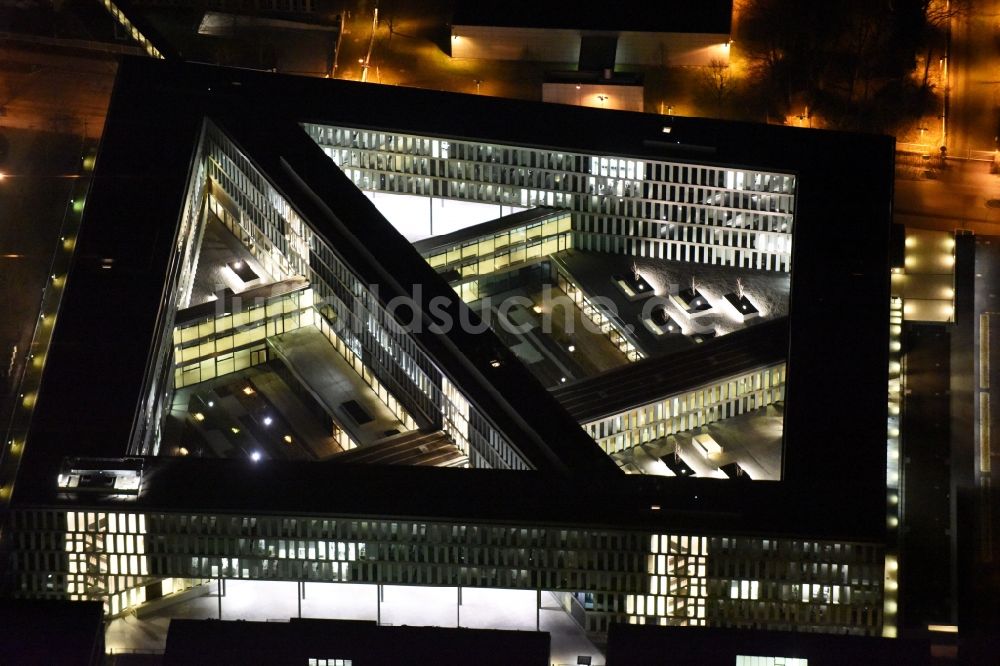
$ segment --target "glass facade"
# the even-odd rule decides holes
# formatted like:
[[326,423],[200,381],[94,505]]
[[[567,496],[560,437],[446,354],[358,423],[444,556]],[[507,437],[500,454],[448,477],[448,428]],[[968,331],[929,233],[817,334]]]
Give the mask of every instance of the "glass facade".
[[755,656],[737,655],[735,664],[738,666],[808,666],[808,659],[802,658],[765,656]]
[[104,600],[108,614],[116,614],[144,600],[143,587],[170,581],[225,579],[486,587],[582,593],[588,600],[584,628],[595,633],[606,632],[611,622],[761,628],[875,635],[881,634],[884,550],[876,544],[708,535],[650,533],[645,531],[557,526],[527,521],[520,524],[496,525],[446,521],[398,520],[360,516],[278,516],[160,512],[115,512],[81,507],[74,511],[36,510],[14,512],[17,546],[12,562],[22,596]]
[[767,406],[784,398],[786,367],[784,362],[722,380],[717,383],[670,396],[583,424],[584,428],[606,453],[614,453],[679,432],[691,429]]
[[[438,427],[459,440],[455,443],[469,455],[471,466],[529,470],[530,465],[512,444],[456,385],[452,383],[327,241],[317,233],[217,127],[207,122],[200,154],[189,189],[187,210],[199,213],[181,238],[189,247],[198,245],[206,207],[239,239],[271,276],[278,280],[303,275],[310,283],[308,301],[282,302],[280,315],[261,314],[251,311],[221,317],[222,330],[217,322],[202,322],[206,335],[180,341],[180,366],[169,375],[185,385],[218,375],[222,361],[228,370],[230,359],[203,358],[202,347],[227,348],[230,341],[249,345],[250,359],[238,359],[251,365],[267,360],[265,336],[311,323],[323,333],[405,425],[416,427]],[[176,281],[181,285],[190,283],[197,256],[196,250],[191,265]],[[187,307],[191,288],[179,292],[177,308]],[[178,360],[171,345],[165,349]],[[234,348],[232,367],[237,365]]]
[[634,340],[628,328],[618,316],[608,311],[589,297],[564,267],[558,261],[553,261],[558,286],[580,309],[584,316],[597,326],[626,357],[630,361],[636,361],[645,357]]
[[[382,386],[387,389],[419,425],[440,427],[447,432],[466,432],[471,466],[527,469],[531,467],[517,450],[463,394],[461,404],[455,404],[447,397],[443,384],[443,373],[396,319],[388,312],[375,295],[323,237],[315,233],[242,153],[216,129],[210,127],[209,174],[239,206],[240,218],[259,253],[272,255],[283,273],[304,275],[310,282],[322,316],[327,319],[325,329],[335,333]],[[456,423],[449,420],[468,411],[469,417],[465,423]]]
[[[374,374],[364,363],[361,356],[345,343],[344,339],[337,335],[334,329],[325,317],[318,314],[314,318],[314,323],[319,331],[327,338],[333,347],[348,363],[407,429],[414,429],[418,426],[415,421],[390,391],[378,380]],[[348,448],[354,448],[353,440],[350,440]],[[338,435],[338,440],[342,435]]]
[[104,599],[106,613],[114,615],[146,601],[146,586],[156,579],[150,574],[145,542],[146,524],[144,515],[131,513],[86,512],[80,511],[65,514],[67,528],[64,546],[67,570],[65,590],[70,600]]
[[[153,341],[154,361],[148,368],[139,422],[133,433],[128,450],[129,455],[158,455],[168,405],[171,401],[173,390],[172,382],[173,332],[177,310],[188,306],[193,288],[201,243],[204,234],[207,168],[204,159],[196,159],[188,185],[174,241],[175,251],[171,257],[166,276],[166,287],[160,296],[160,311],[164,314],[158,323]],[[207,134],[203,125],[195,154],[203,157],[207,141]]]
[[571,210],[574,236],[573,248],[627,254],[637,256],[789,272],[796,185],[793,175],[761,171],[578,153],[324,125],[305,124],[306,131],[359,188],[370,191],[401,193],[525,207],[548,206]]
[[518,267],[525,262],[542,259],[562,250],[572,248],[571,216],[566,212],[554,214],[549,218],[505,229],[436,248],[424,255],[429,264],[439,272],[456,271],[461,280],[453,286],[464,301],[471,302],[479,299],[479,278]]
[[655,534],[650,537],[650,544],[646,567],[648,587],[644,594],[626,596],[626,610],[631,624],[651,624],[693,626],[707,626],[706,601],[708,596],[707,571],[708,542],[706,537],[681,535]]
[[708,614],[718,626],[826,632],[834,631],[832,627],[846,627],[843,633],[880,636],[884,616],[882,610],[884,549],[882,545],[808,540],[711,537],[708,541]]
[[174,389],[189,386],[266,362],[269,358],[266,338],[313,324],[312,290],[305,290],[264,300],[260,303],[248,303],[237,311],[207,317],[201,321],[189,322],[176,327],[173,334],[174,348]]

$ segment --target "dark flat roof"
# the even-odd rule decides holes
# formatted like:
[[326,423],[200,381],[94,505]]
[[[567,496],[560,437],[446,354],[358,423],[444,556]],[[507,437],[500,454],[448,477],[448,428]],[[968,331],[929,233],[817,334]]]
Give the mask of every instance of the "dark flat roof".
[[381,626],[371,621],[291,618],[288,622],[269,622],[172,619],[169,626],[163,664],[172,665],[236,663],[247,664],[285,664],[301,666],[316,658],[350,660],[351,666],[367,666],[406,663],[464,666],[468,664],[506,666],[511,663],[544,666],[549,663],[551,638],[548,632],[423,626]]
[[844,664],[863,664],[867,666],[928,665],[932,663],[930,641],[925,639],[848,636],[823,633],[767,631],[758,629],[736,629],[709,627],[690,627],[614,624],[609,629],[607,652],[608,663],[623,666],[643,666],[654,663],[661,663],[662,655],[669,654],[671,666],[733,666],[737,655],[754,656],[775,656],[808,659],[808,666],[840,666]]
[[97,601],[30,600],[5,600],[0,603],[0,646],[3,662],[14,664],[59,664],[69,666],[96,666],[104,663],[104,617],[102,603]]
[[651,529],[695,534],[792,536],[821,539],[834,538],[860,542],[873,537],[864,514],[830,508],[831,501],[842,501],[841,484],[818,475],[803,489],[782,482],[735,483],[727,479],[624,475],[600,478],[583,474],[575,476],[526,471],[355,464],[330,464],[296,461],[162,457],[147,459],[141,494],[133,500],[48,495],[47,499],[36,504],[64,509],[84,505],[102,510],[247,516],[260,515],[394,520],[447,521],[506,526],[545,525],[627,531]]
[[732,14],[732,0],[703,0],[699,2],[688,2],[684,0],[662,0],[658,2],[648,2],[641,0],[626,0],[611,5],[599,3],[569,3],[556,0],[458,0],[451,23],[456,26],[462,25],[559,29],[576,29],[592,31],[629,31],[663,33],[711,33],[726,34],[730,33]]
[[[421,335],[419,343],[465,386],[476,387],[475,399],[494,420],[550,471],[563,470],[568,488],[607,486],[605,492],[637,509],[657,502],[673,510],[627,518],[595,501],[564,502],[554,496],[552,474],[372,468],[351,477],[342,466],[303,467],[274,461],[256,468],[241,461],[151,460],[144,493],[134,506],[212,511],[336,511],[436,517],[458,515],[506,521],[552,520],[693,525],[705,529],[754,529],[845,538],[880,538],[884,532],[886,403],[888,356],[888,244],[895,143],[891,138],[700,119],[658,116],[128,58],[121,65],[81,232],[13,500],[19,504],[73,504],[55,495],[54,478],[62,456],[123,456],[133,426],[150,346],[163,302],[163,287],[195,146],[205,116],[215,119],[367,279],[382,285],[385,299],[404,285],[421,283],[428,294],[455,295],[367,200],[290,119],[592,154],[756,167],[796,174],[798,183],[791,284],[783,482],[745,485],[707,479],[659,481],[606,473],[609,460],[492,334]],[[435,492],[374,492],[391,477],[396,487],[435,488]],[[496,372],[485,370],[489,358],[505,359]],[[663,142],[663,125],[670,124],[673,143]],[[99,268],[104,257],[116,259],[110,271]]]
[[751,326],[689,348],[631,363],[577,382],[549,390],[577,421],[584,422],[617,413],[634,406],[645,404],[734,375],[785,360],[788,349],[788,319],[783,317]]
[[[162,308],[174,295],[163,293],[166,270],[171,258],[187,182],[203,123],[202,112],[195,105],[173,104],[165,108],[163,97],[130,93],[134,73],[117,76],[79,234],[46,359],[41,386],[15,486],[14,502],[21,493],[51,492],[63,456],[110,457],[125,455],[140,401],[146,367]],[[145,59],[124,61],[125,71]],[[103,268],[105,260],[111,260],[110,268]],[[170,137],[161,142],[153,137]]]

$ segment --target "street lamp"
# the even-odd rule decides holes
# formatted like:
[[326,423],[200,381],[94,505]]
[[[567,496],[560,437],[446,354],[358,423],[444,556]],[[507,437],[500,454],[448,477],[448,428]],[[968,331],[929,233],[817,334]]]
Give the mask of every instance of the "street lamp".
[[941,57],[939,63],[941,70],[941,76],[944,83],[944,88],[942,112],[940,116],[941,124],[941,141],[942,157],[946,151],[947,139],[947,119],[948,99],[949,93],[948,64],[947,55]]
[[358,62],[362,64],[361,81],[366,83],[374,42],[376,32],[378,23],[378,14],[379,10],[377,5],[375,6],[370,39],[366,56]]
[[802,115],[801,113],[798,117],[803,127],[804,125],[805,127],[808,120],[808,125],[811,129],[811,116],[809,112],[808,106],[805,106]]
[[476,85],[476,95],[480,94],[480,87],[484,80],[476,79],[474,81]]
[[606,101],[608,100],[608,96],[606,95],[597,95],[598,99],[602,102],[602,107],[606,108]]

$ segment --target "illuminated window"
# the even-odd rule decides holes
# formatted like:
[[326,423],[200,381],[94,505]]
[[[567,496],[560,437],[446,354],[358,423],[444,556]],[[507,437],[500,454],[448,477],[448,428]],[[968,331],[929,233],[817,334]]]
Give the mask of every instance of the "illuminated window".
[[730,586],[730,599],[756,600],[759,598],[759,581],[737,580],[732,580]]

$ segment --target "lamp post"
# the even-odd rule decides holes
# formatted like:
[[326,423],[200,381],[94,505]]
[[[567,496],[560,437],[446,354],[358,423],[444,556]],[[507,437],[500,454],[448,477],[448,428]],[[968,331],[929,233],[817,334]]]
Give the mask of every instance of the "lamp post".
[[373,20],[370,39],[367,52],[365,58],[358,61],[362,64],[361,81],[366,83],[374,41],[376,31],[378,22],[378,8],[376,4],[373,16]]
[[944,91],[942,107],[942,112],[940,116],[941,122],[941,152],[943,156],[946,153],[947,135],[946,119],[948,107],[949,86],[948,71],[948,55],[942,56],[939,62],[942,74],[942,78],[944,82]]
[[483,82],[483,80],[479,79],[475,79],[474,82],[476,86],[476,95],[480,94],[480,87]]
[[333,47],[332,63],[328,78],[336,78],[339,58],[339,54],[347,18],[346,11],[341,11],[339,15],[339,27],[336,41]]
[[608,96],[606,95],[598,95],[597,97],[599,98],[602,104],[602,108],[606,108],[606,101],[608,100]]

